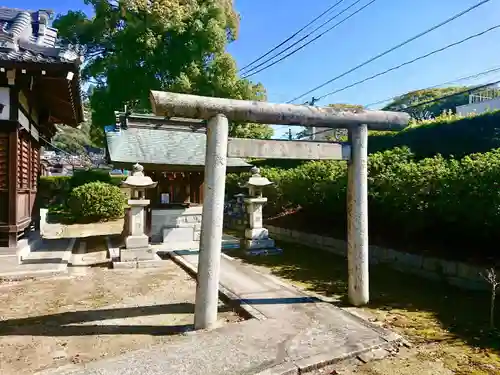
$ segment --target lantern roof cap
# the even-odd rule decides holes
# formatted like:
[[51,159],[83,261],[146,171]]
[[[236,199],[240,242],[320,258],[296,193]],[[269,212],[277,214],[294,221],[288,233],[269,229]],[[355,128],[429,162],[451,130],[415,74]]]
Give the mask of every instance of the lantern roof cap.
[[133,166],[133,171],[122,184],[122,186],[132,188],[141,188],[139,189],[153,188],[157,186],[158,182],[154,182],[149,176],[145,176],[143,172],[145,167],[137,163]]
[[273,182],[269,181],[267,178],[260,175],[260,170],[259,168],[254,166],[251,170],[252,175],[247,182],[246,181],[245,187],[262,187],[267,186],[271,184],[273,184]]

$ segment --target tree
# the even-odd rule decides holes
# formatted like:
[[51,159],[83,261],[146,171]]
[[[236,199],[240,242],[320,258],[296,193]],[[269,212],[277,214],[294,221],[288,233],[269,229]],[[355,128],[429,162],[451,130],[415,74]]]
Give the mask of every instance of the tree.
[[64,125],[58,125],[58,130],[52,139],[52,143],[58,148],[71,154],[76,155],[74,154],[81,155],[86,153],[84,146],[88,145],[92,146],[91,133],[91,123],[89,118],[90,112],[90,108],[87,102],[84,106],[84,115],[86,121],[77,128]]
[[[387,110],[400,111],[405,110],[415,119],[420,120],[434,118],[446,111],[451,110],[454,114],[457,106],[463,105],[468,103],[468,93],[460,94],[447,97],[448,96],[468,89],[464,86],[452,86],[452,87],[425,89],[413,91],[398,97],[382,109]],[[413,108],[407,108],[421,103],[426,103]],[[442,100],[434,100],[442,97],[446,97]],[[425,102],[432,101],[428,103]]]
[[[95,18],[89,19],[82,11],[70,11],[53,21],[63,42],[85,46],[86,63],[82,73],[82,78],[94,84],[90,99],[92,110],[92,138],[97,141],[103,141],[103,126],[115,123],[114,111],[122,109],[126,104],[130,110],[139,112],[150,111],[149,93],[151,89],[229,98],[255,100],[266,100],[266,94],[263,86],[238,77],[236,65],[232,57],[225,51],[226,45],[236,39],[239,19],[231,0],[124,0],[120,1],[104,0],[85,0],[95,10]],[[269,126],[256,124],[231,124],[231,136],[270,138],[274,132]]]

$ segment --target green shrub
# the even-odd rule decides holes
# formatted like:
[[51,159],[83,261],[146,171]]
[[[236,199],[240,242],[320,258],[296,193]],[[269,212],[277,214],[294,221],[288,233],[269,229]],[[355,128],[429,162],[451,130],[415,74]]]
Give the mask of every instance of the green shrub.
[[76,171],[73,176],[40,176],[37,194],[37,200],[40,207],[49,207],[54,204],[58,205],[65,204],[70,192],[72,188],[85,184],[89,182],[98,181],[105,182],[117,186],[119,186],[125,178],[121,176],[110,176],[109,171],[101,170],[93,170],[89,171]]
[[[284,177],[289,171],[276,168],[261,168],[260,173],[271,181],[273,185],[268,186],[263,189],[263,195],[268,198],[268,201],[272,201],[272,204],[264,206],[264,212],[267,216],[271,216],[280,212],[290,204],[288,203],[281,193],[283,189],[276,187],[277,183],[282,184],[286,179]],[[233,173],[226,176],[226,195],[229,199],[233,199],[235,195],[239,193],[248,194],[248,189],[240,186],[244,185],[252,174],[248,172],[237,174]]]
[[126,205],[126,199],[124,194],[119,187],[102,182],[91,182],[74,188],[71,192],[68,201],[68,208],[75,221],[80,222],[94,222],[111,220],[119,218],[123,216]]
[[[500,257],[496,249],[500,234],[500,149],[484,153],[471,154],[460,159],[447,159],[439,155],[419,160],[408,148],[398,148],[369,155],[369,223],[371,240],[378,244],[403,249],[418,248],[414,251],[432,251],[435,256],[466,259],[477,258],[483,261]],[[269,197],[265,213],[281,212],[283,208],[300,206],[309,219],[299,230],[325,233],[336,236],[345,236],[346,216],[347,167],[345,162],[331,161],[311,161],[291,170],[262,169],[261,173],[274,182],[265,195]]]
[[97,182],[97,181],[106,183],[113,184],[112,178],[109,173],[109,170],[93,169],[87,170],[78,170],[74,171],[73,175],[70,179],[70,188],[72,189],[90,182]]
[[65,202],[70,190],[70,177],[66,176],[44,176],[40,177],[37,192],[37,200],[40,207],[48,207],[51,205],[56,204],[57,205],[65,203]]
[[385,132],[369,131],[369,149],[370,153],[392,149],[396,147],[408,146],[418,159],[440,154],[446,158],[451,157],[460,158],[472,153],[487,152],[500,146],[500,110],[466,117],[460,117],[456,115],[443,114],[434,120],[429,120],[413,124],[409,127],[399,132]]

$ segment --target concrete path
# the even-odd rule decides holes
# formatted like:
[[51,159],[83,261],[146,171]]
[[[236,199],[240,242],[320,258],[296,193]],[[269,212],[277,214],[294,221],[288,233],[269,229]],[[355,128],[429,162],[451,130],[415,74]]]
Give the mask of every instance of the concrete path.
[[[240,300],[242,307],[257,318],[209,331],[194,332],[173,338],[171,343],[158,346],[87,364],[86,366],[48,371],[39,374],[48,375],[185,375],[204,375],[298,374],[351,357],[359,357],[364,361],[387,354],[400,344],[400,337],[392,332],[376,327],[349,313],[330,304],[313,299],[295,288],[271,276],[262,274],[252,267],[223,256],[221,270],[221,291],[227,297]],[[190,272],[195,272],[198,259],[197,252],[181,252],[171,255],[173,259]]]

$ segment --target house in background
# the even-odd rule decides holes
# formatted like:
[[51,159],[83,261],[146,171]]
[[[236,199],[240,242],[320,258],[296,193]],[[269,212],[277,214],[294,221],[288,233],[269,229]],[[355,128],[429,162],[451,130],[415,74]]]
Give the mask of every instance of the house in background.
[[469,103],[464,105],[458,106],[456,108],[456,113],[462,116],[466,116],[470,114],[479,114],[491,111],[500,110],[500,91],[498,87],[490,87],[474,93],[469,94]]
[[83,121],[83,111],[80,93],[79,70],[82,60],[78,51],[68,46],[60,46],[56,44],[57,30],[51,27],[52,12],[46,10],[28,11],[18,9],[0,8],[0,198],[0,246],[16,252],[20,239],[27,234],[32,223],[39,215],[34,206],[37,189],[37,179],[40,172],[40,147],[56,133],[55,124],[64,124],[75,127]]

